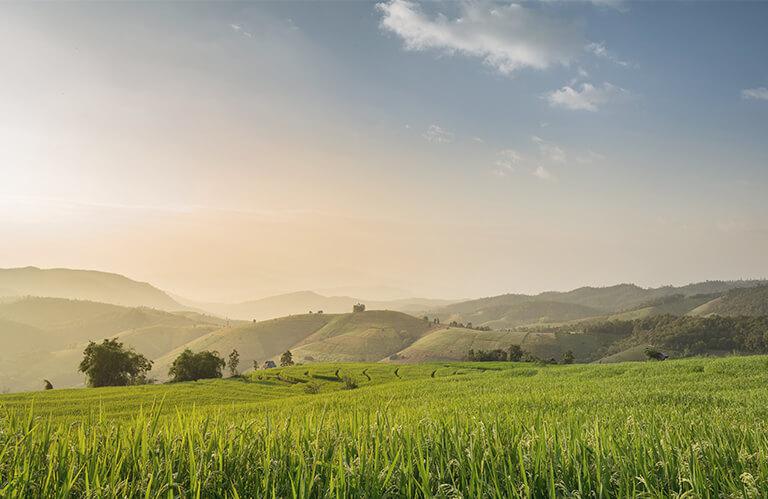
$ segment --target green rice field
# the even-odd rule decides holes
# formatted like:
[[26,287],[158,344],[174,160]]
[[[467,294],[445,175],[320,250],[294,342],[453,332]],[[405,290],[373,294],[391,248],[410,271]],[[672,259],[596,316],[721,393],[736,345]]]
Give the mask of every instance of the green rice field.
[[[137,387],[58,390],[0,396],[0,497],[569,497],[761,497],[768,494],[768,357],[732,357],[637,363],[558,366],[516,363],[385,364],[311,364],[261,371],[235,379]],[[345,390],[344,378],[352,378],[359,387]]]

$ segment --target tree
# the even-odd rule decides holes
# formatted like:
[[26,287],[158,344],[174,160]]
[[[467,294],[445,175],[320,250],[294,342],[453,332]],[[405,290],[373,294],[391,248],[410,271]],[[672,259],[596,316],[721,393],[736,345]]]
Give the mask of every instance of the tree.
[[513,362],[518,362],[522,360],[524,353],[523,349],[518,345],[511,345],[508,349],[507,354],[508,356],[507,360]]
[[365,312],[366,307],[365,305],[361,303],[356,303],[358,304],[353,305],[353,313]]
[[254,371],[259,370],[259,365],[258,360],[254,359],[253,362],[253,369]]
[[79,371],[85,373],[88,379],[88,385],[92,387],[113,386],[122,386],[147,383],[146,374],[152,367],[152,362],[142,355],[137,353],[132,349],[124,348],[123,344],[115,339],[104,339],[101,345],[90,341],[84,352],[84,357],[79,367]]
[[44,389],[47,390],[51,390],[54,388],[52,384],[49,380],[45,379],[44,380]]
[[562,363],[565,364],[573,364],[575,359],[575,357],[572,351],[570,350],[569,350],[563,354],[562,359]]
[[168,372],[172,382],[191,381],[195,381],[200,379],[221,378],[225,362],[215,351],[202,351],[194,354],[190,349],[185,349],[174,361]]
[[239,364],[239,354],[237,350],[233,349],[228,358],[228,366],[230,373],[231,377],[237,376],[238,374],[237,368]]
[[295,365],[290,350],[286,350],[281,356],[280,361],[280,366],[283,367]]

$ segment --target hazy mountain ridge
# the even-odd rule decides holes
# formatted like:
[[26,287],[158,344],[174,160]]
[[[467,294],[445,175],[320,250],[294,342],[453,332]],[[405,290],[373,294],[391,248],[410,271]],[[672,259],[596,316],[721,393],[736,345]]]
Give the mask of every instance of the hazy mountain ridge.
[[0,296],[14,296],[18,297],[29,296],[52,297],[85,300],[127,306],[143,306],[172,311],[185,308],[166,293],[148,283],[136,281],[119,274],[90,270],[65,269],[61,268],[51,269],[42,269],[35,267],[0,269]]
[[[427,311],[429,315],[437,317],[444,321],[472,322],[475,326],[486,325],[497,328],[512,327],[535,324],[540,322],[553,323],[592,318],[604,318],[615,314],[626,313],[643,308],[648,308],[653,301],[680,294],[685,299],[709,293],[713,300],[720,294],[736,289],[749,288],[768,284],[767,280],[740,280],[736,281],[708,281],[680,286],[667,286],[656,288],[643,288],[633,284],[622,284],[604,287],[583,287],[565,292],[546,292],[535,295],[509,294],[470,300]],[[550,302],[549,314],[535,318],[530,315],[530,308],[536,303]],[[580,313],[564,306],[566,304],[584,307],[579,317],[573,317]],[[555,307],[555,303],[564,304],[559,309]],[[590,309],[595,312],[588,316]],[[659,313],[666,313],[659,308]]]
[[345,313],[351,311],[354,304],[363,302],[369,309],[384,310],[392,310],[404,312],[418,312],[426,309],[453,304],[453,300],[447,300],[423,298],[407,298],[388,301],[378,301],[346,296],[325,296],[313,291],[298,291],[234,304],[206,302],[200,302],[178,298],[181,302],[190,307],[205,310],[223,317],[244,320],[255,320],[259,321],[286,316],[321,311],[328,313]]

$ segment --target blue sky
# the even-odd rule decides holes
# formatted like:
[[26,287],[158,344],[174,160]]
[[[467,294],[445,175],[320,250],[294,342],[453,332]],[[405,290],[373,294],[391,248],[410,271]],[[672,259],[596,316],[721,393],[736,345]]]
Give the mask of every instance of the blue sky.
[[198,298],[242,299],[298,289],[384,287],[412,294],[452,297],[632,282],[647,286],[700,280],[767,276],[768,224],[768,2],[486,2],[395,2],[123,3],[1,4],[0,49],[7,70],[0,87],[0,231],[17,244],[0,249],[0,265],[78,266],[123,272]]

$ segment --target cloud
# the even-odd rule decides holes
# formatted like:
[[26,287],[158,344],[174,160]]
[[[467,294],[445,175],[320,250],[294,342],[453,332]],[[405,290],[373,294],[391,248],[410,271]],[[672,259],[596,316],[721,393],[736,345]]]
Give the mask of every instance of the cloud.
[[460,3],[461,15],[453,19],[439,13],[434,16],[425,15],[419,4],[406,0],[391,0],[376,5],[382,16],[380,23],[381,28],[398,36],[402,39],[407,50],[433,50],[450,55],[458,54],[478,58],[505,76],[523,68],[545,69],[555,65],[569,65],[576,57],[585,43],[579,25],[548,17],[540,11],[517,4],[501,5],[485,1]]
[[496,171],[509,172],[514,171],[514,167],[522,161],[522,156],[516,151],[512,149],[505,149],[497,152],[497,158],[494,164],[500,168]]
[[437,125],[434,124],[429,126],[425,133],[423,135],[424,138],[430,142],[440,144],[453,142],[454,138],[454,134],[444,129]]
[[537,144],[541,157],[549,161],[557,163],[564,163],[566,160],[566,152],[556,144],[547,141],[537,136],[532,136],[531,140],[536,144]]
[[586,50],[591,53],[598,57],[606,59],[613,63],[623,67],[627,67],[630,66],[630,63],[617,57],[607,49],[604,42],[600,42],[598,43],[591,43],[586,46]]
[[554,180],[553,174],[544,167],[540,165],[531,174],[542,180]]
[[589,83],[584,83],[579,87],[564,86],[558,90],[553,91],[545,95],[545,97],[551,107],[560,107],[571,110],[584,110],[592,112],[596,111],[603,105],[629,93],[624,89],[606,82],[601,86],[597,87]]
[[253,34],[245,30],[242,26],[243,25],[235,24],[234,23],[229,25],[230,28],[236,32],[241,34],[246,37],[251,38],[253,37]]
[[590,164],[604,160],[605,156],[599,153],[595,152],[589,149],[585,154],[576,157],[576,162],[583,164]]
[[757,88],[745,89],[741,91],[741,95],[743,99],[756,100],[768,100],[768,88],[764,87],[755,87]]

